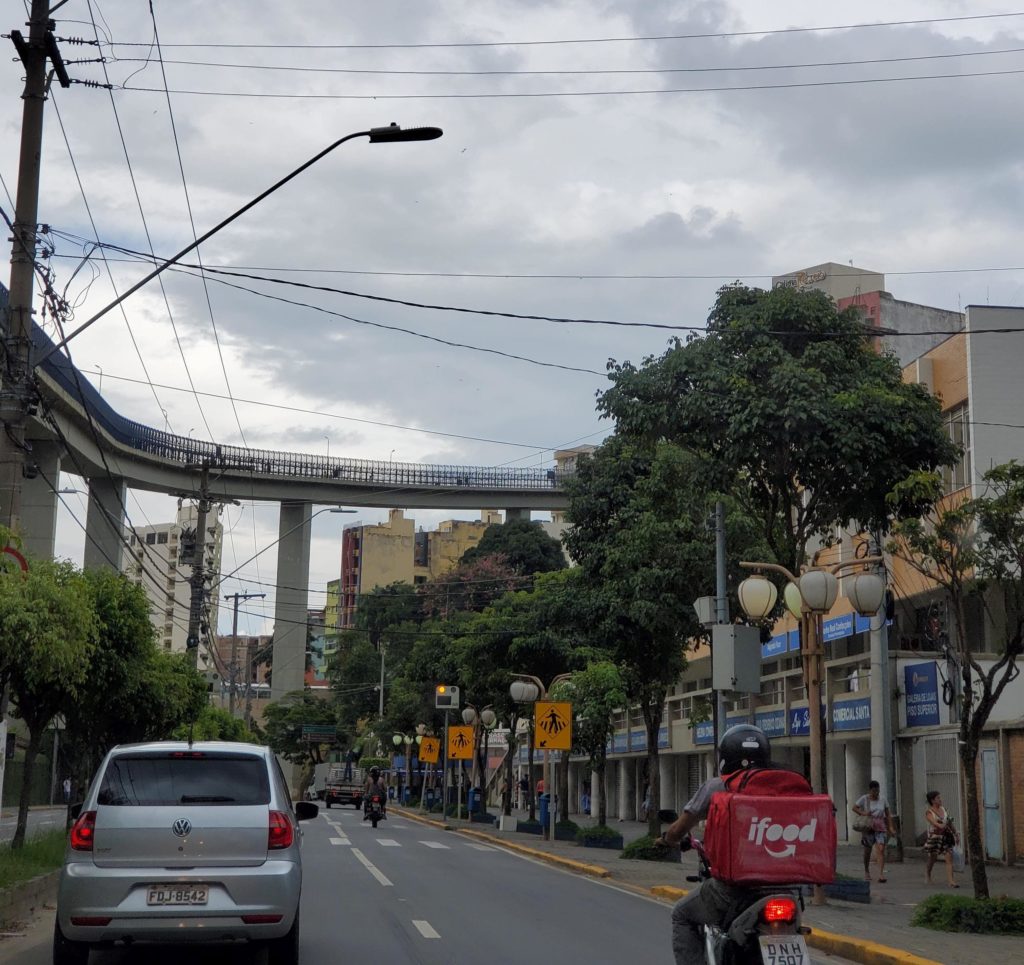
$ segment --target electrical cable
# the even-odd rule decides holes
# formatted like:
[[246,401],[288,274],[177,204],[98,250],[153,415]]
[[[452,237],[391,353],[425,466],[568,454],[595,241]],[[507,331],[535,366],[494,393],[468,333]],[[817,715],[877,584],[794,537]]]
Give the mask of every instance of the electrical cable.
[[[469,100],[610,97],[642,95],[698,94],[841,87],[874,84],[887,84],[954,79],[959,80],[1024,74],[1024,68],[1015,69],[866,78],[705,87],[567,91],[513,92],[330,94],[324,93],[294,93],[208,90],[184,88],[169,89],[168,93],[198,96],[232,97],[254,99],[372,101],[395,100]],[[163,93],[163,89],[137,86],[120,86],[120,90],[131,92],[148,92]]]
[[[847,30],[912,26],[1003,19],[1024,16],[1024,11],[949,17],[927,18],[803,27],[793,27],[753,30],[641,35],[609,37],[514,41],[471,41],[435,43],[339,44],[310,44],[188,43],[166,44],[170,48],[308,49],[414,49],[565,45],[733,38],[755,36],[765,36],[801,33],[819,33]],[[118,42],[116,46],[147,46],[139,42]]]
[[[165,64],[215,68],[281,72],[400,76],[524,76],[577,75],[692,74],[826,68],[914,62],[1024,53],[1024,46],[991,50],[980,50],[866,59],[759,65],[685,67],[607,68],[575,69],[539,69],[455,70],[435,69],[427,70],[319,67],[180,60],[164,60]],[[144,62],[144,58],[130,58],[116,57],[118,63]]]
[[[150,254],[155,257],[155,251],[146,215],[143,206],[120,118],[112,89],[109,89],[110,79],[105,61],[103,67],[104,78],[108,86],[108,94],[134,195]],[[214,435],[195,389],[194,383],[171,307],[163,278],[157,278],[174,337],[188,382],[192,389],[201,420],[206,428],[209,440],[214,441]],[[96,40],[99,46],[99,32],[92,9],[92,0],[87,0],[87,5]],[[123,304],[121,314],[125,314]]]

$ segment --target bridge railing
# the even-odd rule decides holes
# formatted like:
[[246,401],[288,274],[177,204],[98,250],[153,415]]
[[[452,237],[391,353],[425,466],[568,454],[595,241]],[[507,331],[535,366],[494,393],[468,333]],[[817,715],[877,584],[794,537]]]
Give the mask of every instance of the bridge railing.
[[[382,487],[457,488],[559,491],[570,473],[547,469],[426,464],[331,457],[285,451],[257,449],[216,443],[178,435],[131,420],[116,411],[81,373],[75,372],[66,357],[55,352],[41,367],[70,396],[81,404],[112,438],[128,447],[156,457],[187,465],[254,474],[323,480]],[[37,357],[53,345],[46,333],[33,325],[33,345]]]

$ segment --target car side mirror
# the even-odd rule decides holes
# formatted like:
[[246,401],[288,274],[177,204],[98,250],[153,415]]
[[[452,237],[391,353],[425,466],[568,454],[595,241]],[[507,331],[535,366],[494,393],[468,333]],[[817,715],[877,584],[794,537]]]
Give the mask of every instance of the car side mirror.
[[69,811],[71,818],[75,821],[79,817],[83,807],[84,802],[80,802],[70,806]]
[[676,811],[668,809],[660,809],[658,812],[658,819],[660,823],[667,824],[673,823],[678,819],[679,815]]
[[297,820],[302,821],[316,818],[319,812],[319,805],[306,801],[300,801],[295,803],[295,811]]

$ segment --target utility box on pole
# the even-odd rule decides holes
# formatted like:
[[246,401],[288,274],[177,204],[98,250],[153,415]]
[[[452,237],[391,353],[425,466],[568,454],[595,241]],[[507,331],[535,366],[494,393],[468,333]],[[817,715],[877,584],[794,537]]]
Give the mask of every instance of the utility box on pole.
[[745,625],[726,624],[712,626],[712,686],[714,690],[744,693],[759,693],[761,685],[761,645],[759,628]]

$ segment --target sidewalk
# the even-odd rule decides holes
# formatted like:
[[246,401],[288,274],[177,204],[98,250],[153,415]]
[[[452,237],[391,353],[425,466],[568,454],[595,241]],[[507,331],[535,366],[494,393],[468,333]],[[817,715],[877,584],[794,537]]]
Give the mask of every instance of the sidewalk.
[[[916,904],[933,893],[973,894],[969,872],[955,876],[961,888],[953,893],[945,884],[945,865],[938,865],[933,871],[933,885],[924,884],[925,863],[919,848],[908,849],[903,864],[887,864],[887,882],[871,884],[872,904],[832,901],[826,906],[807,905],[803,920],[813,928],[883,945],[947,965],[990,965],[994,962],[1020,960],[1022,942],[1020,937],[974,935],[938,932],[909,925]],[[617,850],[583,848],[571,842],[548,842],[538,836],[499,830],[495,826],[448,819],[447,824],[456,830],[471,829],[502,840],[575,861],[602,866],[610,871],[611,881],[646,891],[662,885],[686,890],[696,886],[685,881],[686,874],[696,873],[696,858],[684,854],[682,865],[621,859]],[[987,868],[990,895],[1024,898],[1024,869],[991,865]],[[838,872],[851,877],[863,878],[862,850],[859,845],[839,845]],[[611,819],[608,826],[622,833],[626,844],[646,833],[646,826],[636,822]],[[597,823],[586,816],[573,816],[578,825]],[[525,820],[525,812],[515,812],[514,816]]]

